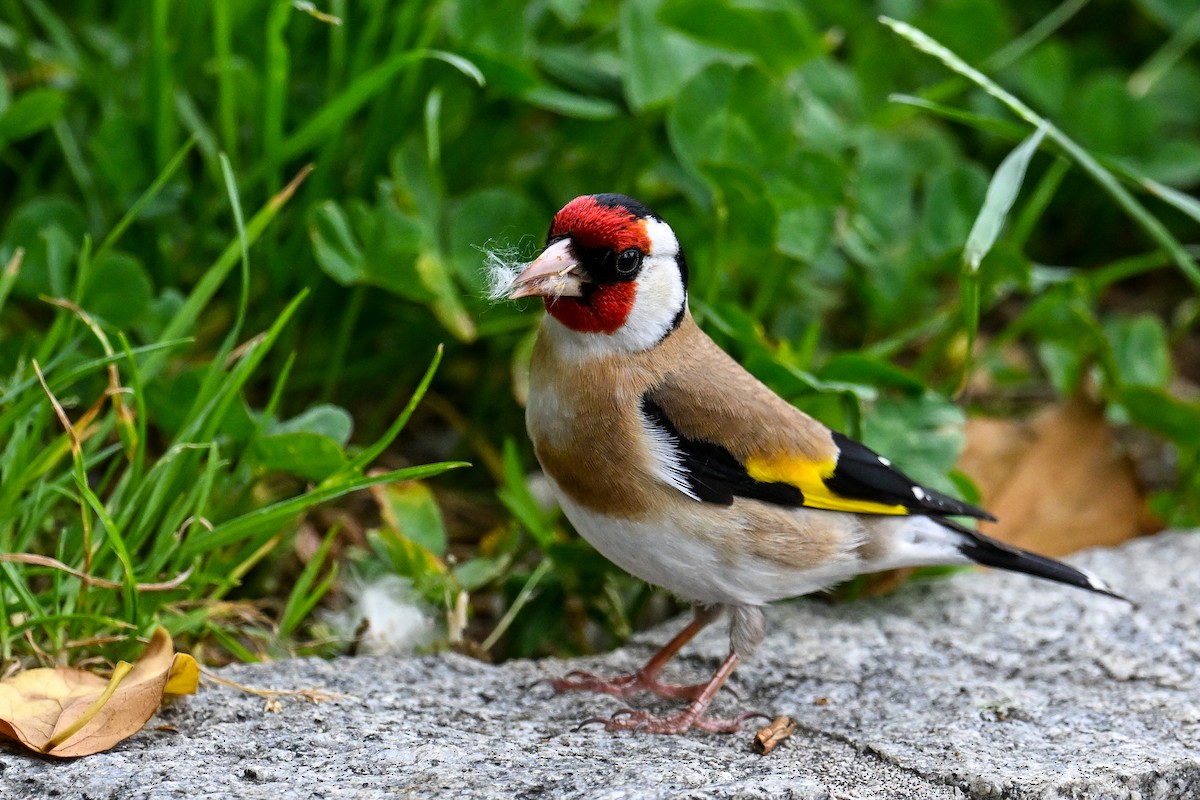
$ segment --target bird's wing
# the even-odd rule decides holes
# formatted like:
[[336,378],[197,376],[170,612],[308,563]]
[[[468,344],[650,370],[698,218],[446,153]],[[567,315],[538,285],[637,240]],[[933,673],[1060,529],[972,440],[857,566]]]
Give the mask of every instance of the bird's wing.
[[866,446],[827,427],[790,405],[742,368],[692,324],[674,361],[676,368],[642,395],[640,409],[645,424],[654,431],[656,440],[670,449],[673,471],[689,494],[701,501],[730,505],[737,496],[782,505],[867,514],[903,515],[910,514],[951,515],[991,519],[987,511],[921,485]]

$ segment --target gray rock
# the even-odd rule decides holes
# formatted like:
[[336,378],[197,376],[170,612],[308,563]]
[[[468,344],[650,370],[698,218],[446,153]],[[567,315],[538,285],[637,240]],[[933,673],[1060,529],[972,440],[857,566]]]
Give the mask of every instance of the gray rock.
[[[553,660],[486,665],[458,656],[305,660],[224,669],[223,676],[266,688],[320,687],[355,699],[314,705],[291,700],[270,714],[260,699],[216,685],[164,711],[141,733],[107,753],[70,762],[39,760],[0,746],[0,799],[46,796],[102,798],[213,796],[260,798],[442,797],[935,798],[1200,798],[1200,534],[1166,534],[1074,558],[1130,595],[1140,608],[1016,575],[970,573],[906,587],[890,598],[831,606],[811,599],[775,606],[770,631],[757,657],[734,674],[741,701],[724,691],[715,704],[717,713],[752,708],[794,716],[801,729],[765,758],[749,752],[752,734],[661,737],[573,728],[582,718],[609,714],[622,704],[612,697],[574,694],[555,697],[539,680],[577,668],[608,672],[636,668],[682,621],[645,635],[615,654],[568,663]],[[724,630],[705,631],[669,670],[668,679],[697,680],[706,676],[727,647]],[[670,708],[647,698],[637,698],[639,706]]]

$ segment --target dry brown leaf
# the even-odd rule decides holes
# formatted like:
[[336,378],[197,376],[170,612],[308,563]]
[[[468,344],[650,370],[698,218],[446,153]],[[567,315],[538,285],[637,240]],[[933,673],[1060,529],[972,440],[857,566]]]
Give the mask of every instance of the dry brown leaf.
[[148,646],[136,663],[119,662],[109,679],[75,668],[45,668],[28,670],[0,683],[0,734],[16,740],[35,752],[57,757],[77,757],[104,751],[141,729],[153,714],[165,694],[191,694],[198,686],[198,668],[191,656],[175,653],[171,638],[165,628],[159,627],[154,633]]
[[1090,546],[1113,545],[1157,529],[1145,512],[1144,494],[1132,464],[1120,451],[1101,410],[1082,399],[1048,408],[1026,423],[1009,420],[975,419],[967,424],[967,447],[958,465],[981,489],[982,505],[999,518],[999,523],[983,523],[981,531],[1009,543],[1050,556],[1061,556]]

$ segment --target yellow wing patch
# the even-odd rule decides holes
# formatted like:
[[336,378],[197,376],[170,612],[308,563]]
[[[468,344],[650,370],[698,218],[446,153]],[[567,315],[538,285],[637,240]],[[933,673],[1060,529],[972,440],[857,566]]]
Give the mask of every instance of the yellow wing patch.
[[802,492],[804,506],[819,509],[857,513],[892,515],[906,515],[910,512],[903,506],[843,497],[836,494],[824,482],[833,475],[836,465],[836,458],[816,461],[799,456],[773,456],[769,457],[750,457],[745,464],[747,474],[754,480],[767,483],[784,483],[797,487]]

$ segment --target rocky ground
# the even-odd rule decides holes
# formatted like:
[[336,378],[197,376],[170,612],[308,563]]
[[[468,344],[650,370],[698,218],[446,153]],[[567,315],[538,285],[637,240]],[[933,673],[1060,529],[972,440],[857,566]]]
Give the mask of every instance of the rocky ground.
[[[659,737],[575,727],[580,720],[620,708],[615,697],[554,694],[541,680],[577,668],[610,672],[633,669],[670,635],[672,626],[644,634],[623,650],[575,662],[523,661],[491,666],[458,656],[305,660],[229,668],[222,675],[264,688],[316,687],[348,697],[320,705],[285,699],[276,711],[265,710],[263,699],[214,685],[162,712],[144,731],[107,753],[68,762],[35,759],[0,745],[0,798],[55,797],[119,798],[220,796],[254,798],[448,797],[1029,798],[1200,798],[1200,533],[1167,534],[1073,557],[1135,600],[1137,607],[1016,575],[970,572],[939,581],[911,584],[889,598],[831,606],[811,599],[773,607],[768,635],[755,659],[739,668],[732,682],[741,699],[723,691],[716,703],[717,713],[751,709],[793,716],[800,729],[769,756],[751,752],[752,732]],[[728,647],[723,629],[705,632],[668,672],[667,679],[696,680],[706,676]],[[636,698],[639,705],[664,709],[651,698]]]

